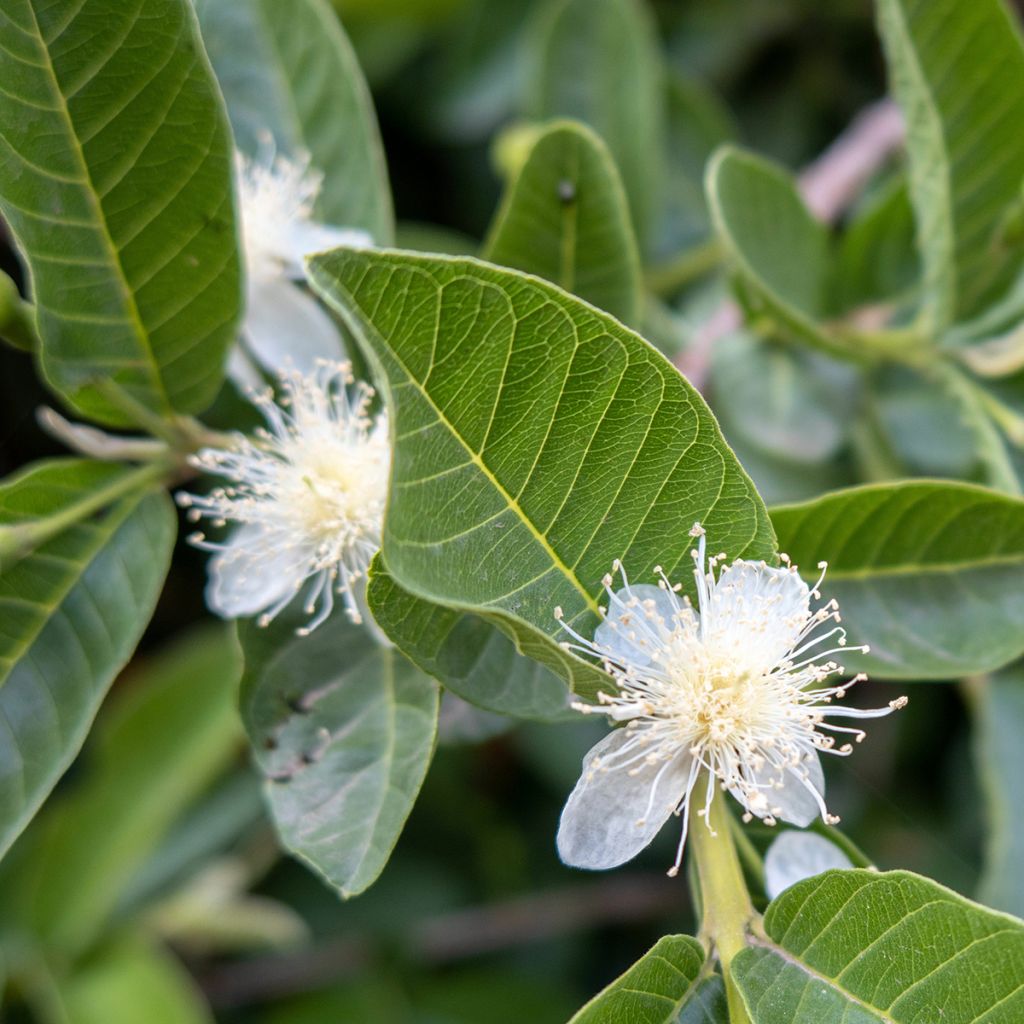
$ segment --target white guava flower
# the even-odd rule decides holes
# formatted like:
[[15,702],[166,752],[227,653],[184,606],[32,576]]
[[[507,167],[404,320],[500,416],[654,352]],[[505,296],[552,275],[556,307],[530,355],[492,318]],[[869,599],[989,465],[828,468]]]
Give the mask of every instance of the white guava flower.
[[819,813],[829,824],[839,821],[826,810],[820,753],[849,754],[851,744],[836,745],[835,732],[863,739],[863,731],[825,722],[828,717],[875,718],[906,705],[905,697],[873,711],[831,705],[864,676],[832,686],[822,682],[844,669],[830,658],[846,648],[845,631],[837,625],[822,631],[819,627],[840,620],[834,600],[812,612],[811,598],[820,599],[819,584],[809,588],[784,555],[782,568],[736,559],[715,575],[724,554],[706,560],[704,531],[697,523],[690,534],[700,539],[694,552],[697,608],[657,569],[659,585],[630,585],[619,562],[623,588],[613,593],[611,574],[603,582],[610,603],[591,641],[562,623],[575,642],[565,647],[600,658],[619,690],[616,694],[599,693],[599,705],[574,704],[575,709],[627,723],[596,744],[584,758],[582,774],[563,811],[558,832],[558,850],[566,864],[593,869],[611,868],[627,861],[646,847],[673,813],[682,816],[682,833],[672,874],[676,874],[683,855],[691,797],[702,771],[706,782],[701,814],[706,822],[717,783],[744,807],[744,821],[754,816],[771,825],[779,818],[806,827]]
[[838,846],[824,837],[813,832],[786,830],[776,837],[768,849],[764,861],[766,893],[769,899],[774,899],[784,891],[801,881],[831,869],[849,869],[853,867],[852,862]]
[[248,356],[272,373],[291,367],[307,374],[315,369],[317,360],[339,361],[345,355],[337,326],[315,298],[300,286],[305,277],[304,256],[338,246],[365,247],[372,244],[372,237],[365,231],[322,224],[311,219],[324,177],[311,166],[308,153],[291,159],[276,154],[269,136],[256,159],[236,152],[239,216],[247,283],[246,310],[242,328],[244,351],[234,348],[227,369],[237,384],[248,388],[260,379]]
[[189,540],[216,555],[209,566],[208,605],[218,614],[229,619],[260,614],[260,625],[266,625],[304,589],[304,611],[313,618],[299,633],[308,633],[327,618],[333,607],[335,593],[341,594],[351,620],[361,622],[356,589],[380,543],[390,464],[390,447],[385,414],[372,418],[368,412],[374,389],[363,383],[355,383],[348,364],[322,364],[309,376],[294,370],[281,372],[282,398],[276,403],[270,390],[253,396],[270,429],[259,429],[253,438],[237,435],[231,447],[203,449],[190,460],[195,467],[229,481],[205,495],[178,494],[178,500],[194,521],[207,517],[218,526],[237,524],[224,542],[212,542],[199,532]]

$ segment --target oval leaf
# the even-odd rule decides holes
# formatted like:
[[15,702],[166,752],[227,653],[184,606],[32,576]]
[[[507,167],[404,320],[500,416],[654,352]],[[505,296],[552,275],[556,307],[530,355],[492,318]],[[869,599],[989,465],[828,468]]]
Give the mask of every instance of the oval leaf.
[[781,549],[793,558],[807,579],[817,578],[817,561],[829,560],[824,593],[837,599],[852,644],[870,644],[869,655],[851,653],[842,660],[850,671],[868,671],[887,678],[945,679],[994,670],[1024,653],[1024,501],[979,486],[949,482],[918,481],[851,488],[805,503],[771,510]]
[[637,326],[642,304],[639,256],[629,217],[628,207],[615,164],[601,139],[583,125],[566,122],[549,126],[533,145],[520,172],[508,189],[484,249],[484,256],[491,262],[539,275],[599,307],[628,325]]
[[438,714],[438,686],[390,648],[379,647],[365,627],[354,626],[340,610],[308,636],[297,636],[294,628],[303,622],[301,614],[282,615],[264,630],[247,621],[238,626],[246,666],[241,685],[242,715],[259,765],[267,777],[268,802],[282,843],[347,898],[371,886],[385,866],[422,784],[433,750]]
[[404,589],[433,602],[483,615],[515,637],[520,649],[558,671],[580,693],[607,686],[607,675],[565,652],[558,643],[565,635],[554,613],[558,605],[575,629],[592,630],[603,577],[619,557],[636,580],[649,578],[658,564],[680,582],[692,578],[690,526],[699,519],[716,545],[736,556],[772,557],[773,535],[757,492],[727,446],[703,400],[659,353],[617,321],[541,280],[472,260],[397,253],[337,250],[309,262],[313,285],[341,312],[377,369],[393,417],[395,448],[383,549],[389,570]]
[[[102,515],[68,528],[0,574],[0,713],[5,734],[0,746],[0,856],[7,850],[79,750],[107,688],[133,652],[152,613],[168,567],[176,531],[176,515],[167,495],[137,493],[121,500]],[[121,468],[66,459],[49,462],[0,487],[0,522],[16,522],[58,511],[108,481]]]
[[325,176],[315,209],[316,217],[324,223],[367,230],[379,245],[391,242],[395,228],[385,160],[372,100],[355,55],[335,12],[325,0],[197,0],[196,7],[206,46],[225,97],[238,147],[249,154],[258,154],[269,132],[279,152],[290,154],[309,153],[313,167]]
[[723,986],[719,977],[706,975],[704,950],[696,939],[683,935],[664,936],[638,961],[574,1015],[569,1024],[617,1024],[626,1020],[634,1024],[726,1024],[728,1019]]
[[763,923],[768,940],[757,940],[733,959],[732,972],[754,1024],[792,1024],[796,1021],[813,1021],[817,1024],[919,1024],[926,1021],[947,1024],[1015,1024],[1024,1017],[1024,923],[974,904],[933,882],[907,872],[830,871],[789,888],[769,906]]
[[888,63],[891,87],[908,123],[909,184],[917,221],[917,238],[924,270],[924,310],[933,331],[976,311],[998,287],[1007,285],[1011,271],[1020,265],[1021,247],[1004,243],[1000,236],[1009,207],[1019,199],[1024,170],[1024,137],[1018,128],[1024,119],[1024,47],[1010,11],[1001,0],[932,0],[924,5],[913,0],[877,0],[878,20]]
[[116,425],[134,422],[110,393],[121,391],[134,403],[162,414],[202,410],[213,399],[222,381],[222,366],[240,310],[240,270],[233,215],[229,129],[188,0],[83,0],[73,4],[10,0],[0,21],[0,150],[0,208],[30,266],[41,340],[40,362],[47,379],[80,412]]

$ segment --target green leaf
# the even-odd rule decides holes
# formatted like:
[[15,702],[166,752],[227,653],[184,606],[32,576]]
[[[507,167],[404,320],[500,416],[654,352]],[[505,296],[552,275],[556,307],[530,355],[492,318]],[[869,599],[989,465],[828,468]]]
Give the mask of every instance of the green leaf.
[[554,611],[561,606],[567,623],[588,634],[595,622],[602,578],[620,557],[635,580],[650,579],[655,565],[684,582],[691,577],[689,528],[699,519],[717,546],[738,556],[773,557],[773,536],[759,496],[726,445],[705,403],[663,356],[617,321],[545,282],[473,260],[338,249],[309,261],[312,283],[346,319],[371,361],[386,392],[396,441],[383,549],[389,570],[404,589],[431,602],[481,615],[514,637],[521,650],[556,670],[578,692],[593,693],[608,682],[606,674],[559,647],[565,635]]
[[662,60],[651,16],[640,0],[560,0],[550,6],[534,38],[536,67],[530,79],[532,92],[528,105],[529,115],[539,120],[567,116],[589,124],[606,142],[621,173],[636,230],[641,239],[647,237],[661,184],[662,144]]
[[565,717],[568,711],[569,695],[565,684],[541,664],[518,654],[512,639],[480,617],[458,612],[423,600],[401,589],[378,557],[371,569],[367,600],[377,622],[395,645],[419,667],[462,698],[488,710],[520,717],[553,720]]
[[313,167],[325,175],[314,213],[325,223],[367,230],[378,244],[390,244],[395,231],[385,158],[370,94],[355,55],[336,15],[325,0],[197,0],[196,7],[205,43],[225,97],[238,147],[249,154],[258,154],[269,132],[279,152],[288,154],[309,153]]
[[906,180],[900,174],[867,199],[854,214],[839,241],[830,286],[829,306],[834,313],[841,313],[866,305],[888,302],[908,296],[920,279],[920,263],[914,244],[914,216]]
[[720,978],[707,976],[704,950],[696,939],[683,935],[670,935],[662,938],[637,962],[574,1015],[570,1024],[616,1024],[627,1020],[633,1024],[683,1024],[726,1021],[723,991]]
[[419,791],[433,751],[438,711],[438,686],[391,649],[377,645],[366,626],[354,626],[340,610],[307,637],[294,633],[303,618],[285,613],[263,630],[249,622],[238,624],[245,664],[241,688],[242,714],[258,764],[267,777],[268,802],[282,843],[347,898],[367,889],[383,870]]
[[928,329],[937,330],[978,310],[1020,265],[1021,249],[1001,237],[1010,205],[1018,201],[1024,172],[1024,137],[1018,128],[1024,119],[1024,49],[1011,13],[1001,0],[930,0],[877,0],[878,20],[888,64],[892,91],[903,109],[906,122],[910,188],[917,221],[917,237],[923,265],[923,311]]
[[711,389],[713,405],[728,437],[739,434],[744,441],[771,455],[807,465],[822,462],[836,455],[844,442],[854,410],[859,383],[855,370],[815,353],[792,346],[763,341],[743,330],[717,340],[712,353]]
[[969,691],[976,697],[974,704],[976,727],[974,735],[975,755],[986,803],[988,827],[985,869],[978,895],[986,904],[1019,916],[1024,915],[1024,879],[1020,870],[1024,861],[1024,789],[1020,784],[1024,769],[1024,758],[1020,738],[1024,733],[1024,666],[1018,664],[981,681]]
[[567,121],[550,125],[537,137],[519,173],[507,191],[482,253],[489,261],[543,277],[635,327],[640,317],[642,300],[639,256],[630,221],[626,198],[614,163],[601,139],[583,125]]
[[188,972],[172,954],[143,939],[125,939],[103,950],[100,955],[68,980],[60,983],[59,995],[68,1024],[137,1024],[141,1021],[151,1024],[213,1024],[213,1016]]
[[750,289],[752,295],[783,331],[825,352],[847,354],[847,350],[831,336],[821,322],[826,312],[832,260],[826,228],[811,215],[801,198],[792,177],[778,165],[732,146],[724,146],[716,152],[707,168],[706,191],[716,231],[743,283]]
[[190,632],[124,681],[128,691],[108,709],[91,737],[85,761],[68,796],[55,798],[12,854],[12,870],[4,878],[0,899],[7,907],[18,906],[25,910],[20,923],[45,944],[76,952],[90,942],[110,914],[126,885],[178,816],[197,798],[236,750],[240,734],[233,700],[241,666],[234,640],[225,627],[205,628]]
[[240,311],[240,271],[233,214],[229,130],[188,0],[83,0],[74,4],[11,0],[0,23],[0,153],[0,208],[30,266],[41,341],[40,360],[45,377],[80,412],[112,424],[133,423],[111,391],[158,414],[199,411],[212,401],[222,381],[222,366]]
[[798,1021],[834,1024],[1016,1024],[1024,1014],[1024,922],[992,912],[924,878],[902,871],[883,873],[855,870],[827,872],[789,888],[770,905],[763,921],[767,940],[756,939],[733,959],[732,972],[754,1024],[793,1024]]
[[817,579],[819,560],[829,561],[823,593],[838,600],[851,644],[870,644],[869,655],[850,653],[842,659],[848,670],[871,672],[885,678],[946,679],[994,670],[1024,653],[1024,500],[970,484],[924,481],[855,487],[823,496],[815,501],[772,509],[772,518],[781,546],[800,567],[805,579]]
[[[0,856],[11,845],[78,751],[110,683],[130,657],[152,613],[168,567],[176,531],[176,514],[166,494],[140,491],[122,499],[105,513],[60,532],[0,575],[0,717],[6,735],[0,746]],[[122,468],[70,459],[45,462],[0,487],[0,522],[17,522],[58,511],[109,481]]]

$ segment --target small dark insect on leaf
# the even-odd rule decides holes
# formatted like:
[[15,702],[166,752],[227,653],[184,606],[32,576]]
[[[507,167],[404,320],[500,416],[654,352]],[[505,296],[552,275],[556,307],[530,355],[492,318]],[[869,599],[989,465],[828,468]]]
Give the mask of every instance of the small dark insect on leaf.
[[576,199],[576,187],[574,183],[568,179],[562,179],[558,185],[558,195],[561,202],[566,205],[573,203]]

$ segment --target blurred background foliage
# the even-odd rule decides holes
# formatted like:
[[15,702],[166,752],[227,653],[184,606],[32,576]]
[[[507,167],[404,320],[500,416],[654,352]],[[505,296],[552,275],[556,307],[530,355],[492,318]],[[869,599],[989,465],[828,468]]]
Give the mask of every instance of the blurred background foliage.
[[[231,708],[238,661],[230,634],[203,622],[204,557],[181,542],[154,620],[133,663],[119,680],[82,755],[0,872],[7,969],[22,980],[1,1014],[4,1021],[127,1022],[144,991],[147,1024],[369,1022],[388,1024],[559,1023],[665,933],[696,927],[684,887],[663,877],[674,840],[667,833],[628,868],[599,877],[561,866],[553,842],[558,815],[599,724],[516,724],[446,698],[437,757],[392,859],[379,883],[345,904],[298,863],[279,855]],[[522,121],[544,105],[533,70],[550,0],[334,0],[371,85],[385,144],[402,246],[457,252],[478,250],[520,151]],[[669,79],[662,95],[668,124],[671,212],[645,234],[646,264],[710,237],[701,181],[705,156],[721,141],[734,139],[797,170],[821,152],[864,106],[885,94],[885,73],[870,0],[689,0],[660,0],[649,5]],[[848,366],[737,331],[715,349],[708,397],[730,441],[770,502],[803,498],[871,475],[859,461],[857,431],[874,431],[890,464],[872,471],[979,478],[973,446],[950,402],[906,371],[888,371],[865,401]],[[845,831],[883,867],[906,867],[973,894],[981,867],[981,784],[973,763],[966,704],[954,687],[924,683],[914,689],[914,711],[875,725],[860,755],[829,779],[830,805],[843,811]],[[886,168],[846,219],[858,232],[844,242],[841,307],[872,301],[872,274],[890,295],[915,277],[912,248],[888,230],[882,257],[872,237],[873,216],[910,223],[897,168]],[[27,355],[5,347],[0,350],[0,471],[58,451],[35,424],[34,409],[47,401]],[[669,350],[684,345],[689,324],[722,295],[723,283],[697,278],[662,307],[658,337]],[[641,148],[622,172],[643,179],[657,163]],[[35,888],[2,885],[15,870]],[[202,732],[183,725],[205,707]],[[18,272],[9,250],[2,267]]]

